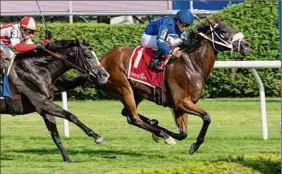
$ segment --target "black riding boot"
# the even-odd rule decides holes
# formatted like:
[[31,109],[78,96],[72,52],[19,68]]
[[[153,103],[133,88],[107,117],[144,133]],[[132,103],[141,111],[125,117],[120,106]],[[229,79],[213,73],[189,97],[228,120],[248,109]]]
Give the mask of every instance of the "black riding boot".
[[163,54],[159,51],[157,51],[154,56],[151,60],[148,66],[151,68],[155,69],[159,71],[163,71],[164,70],[162,66],[162,61],[163,57],[162,59]]

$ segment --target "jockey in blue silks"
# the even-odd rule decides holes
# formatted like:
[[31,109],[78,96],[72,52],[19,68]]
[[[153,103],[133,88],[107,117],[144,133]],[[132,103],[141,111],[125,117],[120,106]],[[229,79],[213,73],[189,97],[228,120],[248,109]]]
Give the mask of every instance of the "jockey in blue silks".
[[151,48],[157,50],[155,55],[150,62],[149,67],[159,70],[163,70],[163,64],[161,60],[171,58],[172,56],[179,57],[183,54],[182,53],[177,46],[181,44],[184,40],[188,41],[187,33],[185,31],[187,27],[193,24],[194,16],[188,9],[184,9],[177,12],[176,16],[163,17],[149,23],[144,32],[141,38],[142,46],[146,48]]

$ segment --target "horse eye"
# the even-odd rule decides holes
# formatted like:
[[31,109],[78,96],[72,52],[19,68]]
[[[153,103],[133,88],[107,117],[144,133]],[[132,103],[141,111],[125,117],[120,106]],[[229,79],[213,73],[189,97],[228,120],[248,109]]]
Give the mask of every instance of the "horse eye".
[[223,38],[225,38],[226,37],[224,33],[220,33],[220,37]]
[[92,58],[92,53],[89,51],[85,51],[84,53],[87,58],[90,59]]
[[77,53],[73,50],[69,52],[68,55],[72,57],[74,57],[76,54]]

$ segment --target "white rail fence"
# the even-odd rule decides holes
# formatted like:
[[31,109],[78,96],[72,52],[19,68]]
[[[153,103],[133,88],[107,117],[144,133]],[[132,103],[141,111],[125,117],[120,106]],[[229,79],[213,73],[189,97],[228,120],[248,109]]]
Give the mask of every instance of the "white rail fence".
[[[268,133],[267,118],[266,107],[265,92],[263,83],[256,70],[258,68],[281,68],[281,61],[216,61],[215,64],[215,68],[245,68],[250,70],[250,71],[254,76],[257,81],[259,87],[260,95],[261,110],[262,128],[262,136],[264,140],[268,140]],[[69,131],[69,124],[67,120],[64,120],[64,135],[68,138],[70,134]],[[63,92],[62,94],[63,108],[67,110],[67,96],[66,92]]]
[[[62,105],[63,109],[68,110],[67,94],[67,92],[63,91],[65,92],[62,92]],[[65,119],[64,120],[64,133],[65,137],[69,138],[70,133],[68,132],[70,132],[69,129],[69,121]]]

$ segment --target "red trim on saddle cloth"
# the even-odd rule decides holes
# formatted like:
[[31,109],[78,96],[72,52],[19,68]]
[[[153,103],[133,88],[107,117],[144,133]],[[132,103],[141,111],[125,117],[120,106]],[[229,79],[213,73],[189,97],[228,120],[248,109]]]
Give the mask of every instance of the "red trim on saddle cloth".
[[12,26],[14,24],[11,23],[9,24],[4,24],[4,25],[0,27],[1,30]]
[[[0,36],[0,38],[1,42],[7,46],[9,46],[11,43],[10,38],[9,38],[6,36]],[[4,25],[0,27],[0,30],[4,30],[3,29],[11,27],[14,28],[13,25],[14,24],[9,23],[11,24],[4,24]]]
[[18,52],[22,53],[30,51],[35,49],[36,48],[35,44],[18,44],[16,45],[15,46],[15,50]]
[[155,53],[152,49],[148,48],[145,48],[140,45],[133,52],[130,59],[129,66],[128,78],[135,81],[148,85],[152,87],[162,87],[163,79],[163,71],[159,72],[155,71],[154,69],[148,68],[148,66],[151,60]]
[[6,36],[0,36],[0,38],[1,42],[7,46],[9,46],[11,43],[10,39]]

